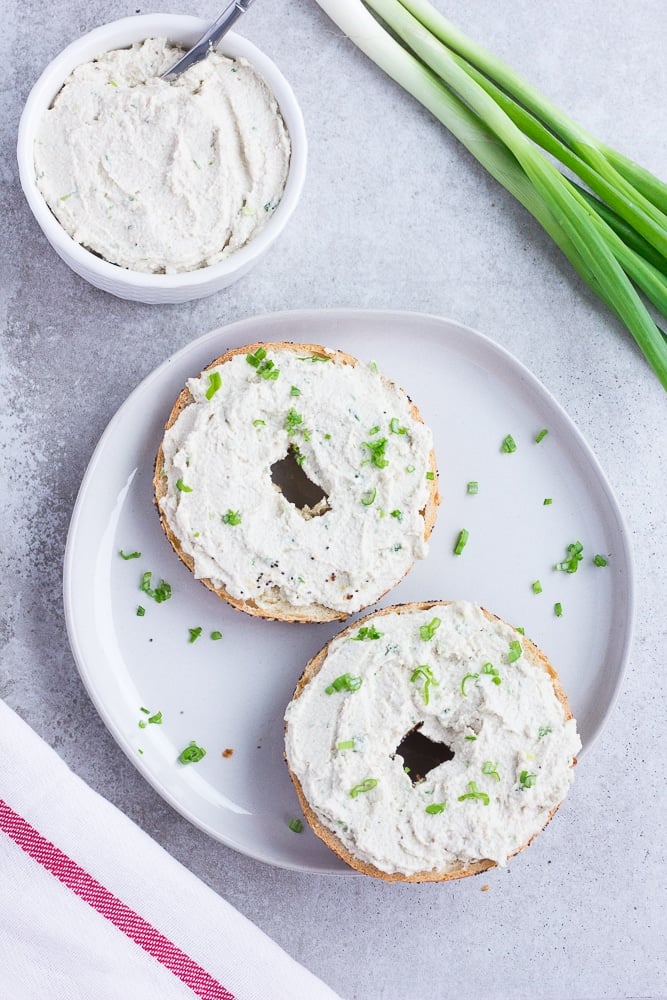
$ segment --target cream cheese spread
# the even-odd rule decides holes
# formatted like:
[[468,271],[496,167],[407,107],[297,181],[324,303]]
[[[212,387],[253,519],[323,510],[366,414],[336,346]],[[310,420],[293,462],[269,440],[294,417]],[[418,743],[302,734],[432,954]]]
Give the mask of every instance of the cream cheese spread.
[[[370,604],[401,579],[416,559],[426,556],[424,509],[429,499],[432,439],[429,429],[414,416],[406,393],[380,375],[375,365],[341,363],[294,349],[269,350],[254,367],[246,354],[239,354],[187,383],[193,398],[166,433],[162,444],[167,488],[160,507],[184,551],[194,559],[195,575],[225,588],[231,596],[267,608],[320,606],[349,614]],[[291,453],[307,478],[327,495],[319,514],[290,502],[272,480],[272,466]]]
[[135,271],[169,273],[194,270],[222,260],[246,244],[260,231],[279,203],[286,183],[290,156],[290,140],[275,99],[266,84],[249,63],[214,52],[170,83],[158,77],[178,60],[181,51],[162,39],[148,39],[129,48],[111,51],[75,69],[44,116],[35,141],[34,155],[37,185],[54,215],[73,239],[110,262]]
[[[581,746],[574,719],[567,720],[548,673],[529,659],[522,636],[504,622],[489,619],[476,604],[462,602],[436,606],[427,611],[393,612],[372,618],[378,637],[359,639],[355,627],[332,641],[322,668],[286,710],[286,758],[316,816],[359,859],[389,873],[449,872],[486,858],[504,866],[508,857],[540,831],[572,782],[572,760]],[[454,754],[414,783],[396,749],[408,733],[417,725],[429,740],[446,745]],[[331,689],[335,680],[349,674],[352,688]]]

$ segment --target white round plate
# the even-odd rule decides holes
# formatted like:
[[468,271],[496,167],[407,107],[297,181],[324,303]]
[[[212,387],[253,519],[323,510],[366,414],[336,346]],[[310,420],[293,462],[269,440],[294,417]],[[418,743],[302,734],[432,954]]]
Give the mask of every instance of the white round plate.
[[[283,713],[304,665],[343,626],[284,624],[252,618],[227,606],[195,579],[175,555],[161,529],[152,501],[153,464],[165,421],[185,381],[231,347],[255,341],[316,342],[370,361],[407,390],[433,432],[440,477],[441,506],[427,557],[380,604],[433,599],[470,599],[519,626],[543,649],[561,675],[586,750],[600,732],[618,691],[629,649],[633,612],[632,565],[627,533],[612,491],[588,445],[550,394],[517,360],[484,336],[449,320],[412,313],[339,310],[288,312],[248,319],[213,331],[186,346],[145,379],[120,408],[100,440],[82,484],[70,526],[65,561],[64,597],[69,638],[82,679],[104,722],[128,757],[161,795],[194,824],[227,845],[257,859],[286,868],[339,874],[351,872],[308,830],[295,834],[287,824],[301,813],[283,760]],[[172,584],[173,598],[159,605],[138,589],[143,572]],[[584,558],[573,575],[553,569],[575,540],[583,543]],[[179,764],[178,753],[193,740],[208,751],[199,763]],[[463,554],[452,552],[460,530],[470,531]],[[516,452],[503,454],[500,444],[508,433],[516,440]],[[143,708],[162,713],[163,724],[147,724]],[[607,567],[597,567],[592,560],[598,552],[608,558]],[[468,481],[479,482],[478,495],[467,494]],[[119,556],[120,549],[142,555],[126,561]],[[550,433],[537,445],[533,438],[542,427]],[[191,643],[189,628],[200,628],[201,636]],[[531,585],[539,578],[543,591],[535,595]],[[554,614],[554,603],[562,603],[562,618]],[[135,614],[139,603],[147,609],[143,618]],[[216,629],[224,634],[217,642],[209,637]]]

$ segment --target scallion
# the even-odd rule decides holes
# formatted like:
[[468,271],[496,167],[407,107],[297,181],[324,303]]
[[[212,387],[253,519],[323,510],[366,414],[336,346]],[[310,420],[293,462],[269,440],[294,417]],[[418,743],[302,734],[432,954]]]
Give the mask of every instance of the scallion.
[[372,778],[368,778],[363,781],[351,789],[349,793],[350,797],[355,798],[360,794],[369,792],[376,787],[378,783],[378,779]]
[[469,531],[466,529],[461,529],[456,542],[453,550],[454,554],[459,555],[462,553],[467,543],[469,536]]

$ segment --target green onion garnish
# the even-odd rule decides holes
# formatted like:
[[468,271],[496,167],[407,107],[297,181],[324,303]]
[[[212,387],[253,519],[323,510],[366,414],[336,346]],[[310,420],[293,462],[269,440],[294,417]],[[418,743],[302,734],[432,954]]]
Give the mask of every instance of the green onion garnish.
[[379,780],[372,778],[367,778],[359,784],[355,786],[350,790],[349,795],[355,799],[359,794],[368,792],[377,786]]
[[435,479],[435,473],[432,471],[427,471],[425,475],[425,478],[430,481],[434,481]]
[[331,361],[331,357],[313,354],[309,356],[302,356],[298,357],[298,360],[306,361],[310,361],[314,363],[319,362],[327,362]]
[[293,832],[297,833],[301,833],[303,830],[303,821],[299,818],[291,818],[288,824],[289,829]]
[[365,506],[370,506],[374,501],[376,497],[377,493],[376,489],[372,487],[372,489],[363,494],[361,498],[361,504]]
[[538,730],[538,738],[542,738],[552,732],[551,728],[546,726],[540,726]]
[[395,417],[390,420],[389,428],[391,433],[396,434],[402,435],[407,434],[407,428],[399,424],[398,418]]
[[435,678],[430,667],[426,665],[419,665],[412,673],[410,679],[411,683],[415,683],[422,676],[424,680],[423,694],[424,704],[429,704],[429,691],[431,685],[439,686],[439,682]]
[[546,437],[548,433],[547,429],[544,428],[539,431],[535,437],[535,443],[539,443]]
[[465,547],[467,543],[469,536],[469,531],[466,529],[461,529],[459,534],[453,551],[455,555],[460,555]]
[[182,478],[179,478],[176,483],[177,489],[182,492],[192,492],[192,487],[188,486],[183,482]]
[[567,559],[560,562],[555,565],[554,569],[565,571],[569,573],[576,573],[579,564],[583,558],[583,544],[578,541],[567,546]]
[[475,735],[467,735],[463,738],[467,741],[475,741],[477,740],[477,736]]
[[463,801],[467,799],[477,799],[482,801],[485,806],[488,806],[490,801],[489,796],[485,793],[478,790],[475,782],[472,781],[467,784],[468,792],[458,797],[458,801]]
[[562,605],[559,601],[554,604],[554,613],[557,617],[561,617],[563,613],[563,610]]
[[441,624],[441,620],[435,616],[430,623],[420,626],[419,630],[421,639],[425,641],[429,641],[434,637],[435,633]]
[[380,430],[380,425],[374,425],[368,432],[370,436],[377,434]]
[[503,440],[501,446],[501,451],[505,453],[512,453],[517,450],[517,446],[515,441],[511,434],[508,434]]
[[370,451],[370,458],[365,460],[361,465],[372,464],[379,468],[385,468],[389,463],[385,456],[385,451],[387,443],[386,437],[373,442],[363,442],[362,445]]
[[162,603],[170,598],[172,594],[171,587],[166,581],[162,580],[158,587],[154,589],[151,586],[152,572],[146,571],[143,575],[139,587],[140,590],[148,595],[158,603]]
[[519,780],[521,787],[525,789],[530,788],[534,786],[536,782],[536,777],[537,777],[535,773],[530,773],[525,770],[520,773]]
[[396,519],[400,522],[401,522],[403,518],[403,514],[401,510],[396,509],[390,512],[390,516]]
[[337,747],[338,750],[354,749],[355,745],[355,741],[353,740],[349,740],[338,742]]
[[286,419],[286,428],[289,434],[294,434],[296,430],[303,421],[303,417],[295,409],[291,408],[288,413]]
[[445,801],[441,803],[432,803],[425,807],[425,812],[432,815],[439,814],[444,812],[446,805]]
[[358,676],[352,676],[348,672],[336,678],[332,683],[325,688],[325,693],[328,695],[345,690],[349,692],[355,692],[362,686],[362,678]]
[[138,605],[136,611],[136,616],[143,617],[145,614],[145,609],[142,605]]
[[279,369],[275,368],[274,362],[270,360],[266,360],[266,350],[260,346],[254,354],[250,353],[246,355],[246,360],[256,371],[259,376],[266,380],[276,380],[279,375]]
[[378,631],[374,624],[370,626],[362,626],[359,630],[356,636],[350,637],[353,641],[376,640],[382,637],[384,633]]
[[218,640],[222,638],[222,632],[217,630],[216,631],[212,631],[210,634],[210,639],[213,640]]
[[252,421],[254,427],[266,426],[266,422],[262,419],[259,418]]
[[297,397],[301,395],[301,390],[297,387],[293,385],[292,384],[290,391],[290,396],[293,397]]
[[222,517],[222,522],[231,526],[237,526],[242,522],[242,518],[239,511],[233,511],[230,508]]
[[154,724],[161,725],[163,721],[162,712],[158,710],[158,712],[150,716],[147,720],[149,724]]
[[482,675],[490,675],[492,678],[492,682],[496,685],[500,685],[502,682],[499,673],[498,669],[493,666],[490,662],[484,662],[482,669]]
[[415,466],[411,464],[411,465],[406,466],[405,471],[410,474],[415,472]]
[[465,684],[468,679],[475,679],[475,680],[479,678],[479,673],[467,673],[463,678],[461,684],[461,691],[462,695],[467,696],[465,689]]
[[125,560],[129,560],[139,558],[142,554],[138,551],[134,551],[127,554],[121,549],[119,552],[120,557]]
[[209,385],[205,393],[206,399],[210,400],[219,389],[222,383],[221,377],[219,371],[214,371],[209,374]]
[[606,558],[599,554],[595,554],[593,561],[596,566],[601,567],[607,566],[608,562]]
[[519,659],[522,655],[523,650],[521,644],[519,640],[514,640],[509,643],[508,658],[508,662],[512,663]]
[[189,745],[181,751],[178,757],[178,761],[184,764],[199,762],[206,754],[206,750],[202,747],[198,746],[195,741],[191,741]]
[[202,632],[202,627],[197,627],[195,628],[189,628],[189,643],[194,643],[198,639]]
[[537,580],[532,583],[532,589],[535,594],[539,594],[542,593],[542,586],[540,581],[538,580]]
[[553,499],[551,498],[545,498],[543,501],[543,505],[550,505],[553,503]]
[[479,491],[479,485],[477,481],[469,481],[467,484],[467,494],[472,495],[477,495]]
[[482,768],[482,774],[494,777],[497,781],[501,780],[500,776],[497,770],[497,764],[490,761],[484,761]]

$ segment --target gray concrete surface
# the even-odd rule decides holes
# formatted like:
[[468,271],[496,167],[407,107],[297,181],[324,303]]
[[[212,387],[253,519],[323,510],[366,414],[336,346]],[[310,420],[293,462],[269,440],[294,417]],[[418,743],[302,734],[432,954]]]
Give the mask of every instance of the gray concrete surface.
[[[667,995],[665,895],[667,728],[667,652],[665,640],[665,395],[626,332],[593,297],[530,218],[476,165],[454,139],[344,40],[312,0],[259,1],[247,15],[241,29],[281,65],[302,104],[310,140],[309,174],[302,202],[287,231],[257,270],[227,291],[189,306],[151,307],[122,302],[88,286],[54,257],[22,198],[13,152],[22,103],[42,67],[71,39],[99,23],[149,8],[103,1],[27,3],[3,3],[1,159],[3,233],[0,290],[0,493],[2,500],[0,571],[0,693],[90,785],[104,794],[182,862],[349,1000],[662,998]],[[222,847],[174,813],[131,766],[103,727],[79,680],[66,638],[61,591],[62,558],[73,502],[92,450],[111,416],[139,381],[163,359],[202,332],[238,318],[285,308],[333,306],[415,309],[451,317],[482,330],[527,364],[563,405],[591,444],[617,495],[634,541],[638,587],[636,637],[621,695],[603,735],[578,770],[576,783],[557,820],[525,854],[481,882],[398,887],[365,879],[339,880],[272,869]],[[661,0],[594,0],[536,5],[528,0],[440,3],[454,21],[503,57],[597,135],[665,177],[667,173],[667,73],[664,57],[667,9]],[[206,0],[190,11],[212,17],[220,4]],[[163,0],[163,10],[183,10],[174,0]]]

